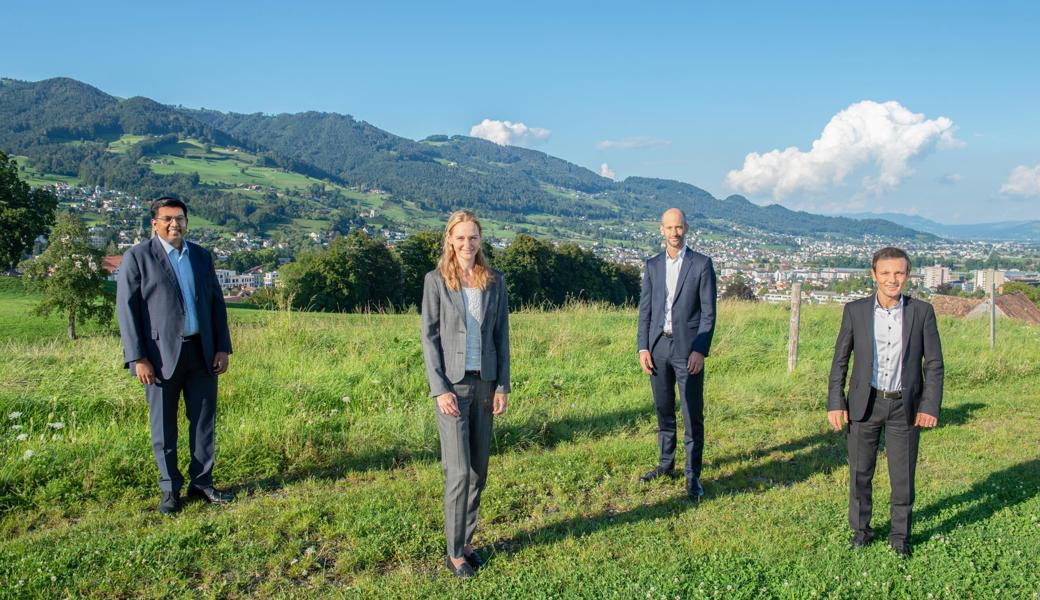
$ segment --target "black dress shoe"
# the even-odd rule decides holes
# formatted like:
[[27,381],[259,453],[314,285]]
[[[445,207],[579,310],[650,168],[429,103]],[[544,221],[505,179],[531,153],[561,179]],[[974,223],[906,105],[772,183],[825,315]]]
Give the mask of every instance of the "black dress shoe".
[[857,549],[866,547],[873,539],[873,535],[865,532],[857,531],[850,539],[849,544],[851,549]]
[[909,545],[904,543],[905,544],[890,544],[890,548],[894,551],[897,556],[902,559],[909,559],[911,555]]
[[446,565],[455,577],[462,579],[474,577],[476,573],[468,562],[463,562],[460,566],[456,567],[450,558],[446,558]]
[[651,481],[659,477],[665,476],[669,478],[675,478],[674,470],[667,470],[660,467],[656,467],[639,478],[641,482],[646,483]]
[[476,551],[469,554],[464,554],[464,557],[468,565],[474,570],[478,570],[484,566],[486,562]]
[[188,490],[188,496],[194,498],[200,498],[211,504],[228,504],[233,498],[232,494],[218,491],[211,487],[202,488],[194,486],[190,486]]
[[180,499],[179,492],[163,492],[161,501],[159,505],[159,512],[163,514],[172,514],[177,512],[180,507]]
[[694,503],[698,503],[704,495],[704,491],[699,479],[692,479],[687,482],[686,490],[689,497]]

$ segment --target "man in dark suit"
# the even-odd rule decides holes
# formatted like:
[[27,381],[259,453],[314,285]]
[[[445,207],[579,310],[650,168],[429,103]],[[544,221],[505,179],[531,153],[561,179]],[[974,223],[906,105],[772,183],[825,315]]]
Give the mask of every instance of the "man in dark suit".
[[155,235],[150,240],[137,244],[126,252],[121,263],[117,289],[117,312],[126,367],[144,386],[150,413],[152,448],[160,474],[158,483],[163,495],[158,509],[165,514],[176,512],[180,504],[180,490],[184,482],[177,463],[177,407],[183,391],[188,422],[191,454],[189,496],[197,496],[211,503],[227,503],[231,496],[213,489],[214,429],[218,376],[227,370],[231,344],[226,308],[211,254],[200,246],[184,239],[188,221],[186,205],[178,199],[163,197],[151,205],[151,224]]
[[[930,304],[902,295],[901,291],[909,276],[911,265],[907,252],[887,246],[873,254],[871,274],[876,284],[876,294],[845,305],[829,378],[828,421],[837,432],[847,423],[850,472],[849,523],[853,533],[850,543],[854,549],[871,543],[872,483],[882,429],[885,433],[885,443],[892,489],[890,505],[891,525],[889,544],[900,557],[908,558],[920,427],[932,428],[938,423],[943,387],[944,365],[934,310]],[[844,386],[851,355],[855,355],[847,395]]]
[[688,225],[684,213],[675,207],[662,214],[660,229],[667,250],[647,260],[644,270],[640,296],[637,340],[641,367],[650,377],[658,424],[659,465],[642,476],[640,481],[647,482],[661,476],[674,476],[676,440],[675,389],[677,384],[684,423],[685,468],[687,492],[693,502],[699,501],[704,492],[700,481],[704,440],[703,405],[704,363],[708,355],[716,320],[716,277],[711,259],[688,248],[685,242]]

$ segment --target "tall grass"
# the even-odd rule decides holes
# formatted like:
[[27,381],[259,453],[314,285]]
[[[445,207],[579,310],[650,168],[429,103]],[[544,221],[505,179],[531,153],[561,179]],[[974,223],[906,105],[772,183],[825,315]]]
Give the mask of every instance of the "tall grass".
[[[490,567],[472,582],[456,582],[442,568],[441,485],[436,426],[422,366],[418,315],[341,315],[232,310],[235,352],[220,385],[216,484],[236,490],[239,500],[223,509],[192,503],[174,519],[160,518],[144,397],[139,385],[122,370],[118,337],[101,330],[73,343],[60,338],[5,298],[0,313],[0,419],[0,596],[197,596],[562,597],[950,597],[1030,597],[1037,585],[1040,500],[1040,334],[1038,328],[1002,321],[997,349],[989,349],[986,321],[939,319],[948,370],[942,427],[922,434],[914,559],[902,563],[879,543],[856,554],[846,550],[847,471],[843,437],[825,428],[826,378],[841,310],[836,307],[803,308],[799,368],[786,374],[787,311],[779,306],[724,304],[707,370],[706,401],[705,501],[696,509],[687,504],[681,483],[638,484],[636,477],[656,463],[655,424],[648,383],[637,367],[634,311],[576,304],[563,311],[512,315],[513,387],[509,413],[497,420],[489,483],[476,542],[491,556]],[[876,476],[875,523],[882,538],[887,531],[888,480],[883,460]],[[5,324],[18,321],[23,328],[9,336]]]

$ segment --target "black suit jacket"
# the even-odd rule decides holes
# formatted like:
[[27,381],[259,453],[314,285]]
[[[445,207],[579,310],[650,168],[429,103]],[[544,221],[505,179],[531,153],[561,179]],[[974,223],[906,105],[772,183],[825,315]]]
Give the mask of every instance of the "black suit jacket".
[[[185,315],[182,294],[172,265],[159,239],[155,237],[131,247],[124,255],[117,282],[117,314],[124,353],[124,366],[129,366],[131,374],[135,374],[135,361],[146,357],[161,377],[167,379],[172,376],[180,354]],[[211,254],[199,245],[186,241],[189,246],[188,256],[191,263],[195,286],[195,307],[198,318],[200,339],[207,368],[211,370],[215,353],[219,351],[230,353],[232,349],[226,308]]]
[[[675,345],[688,355],[694,351],[708,357],[715,326],[717,297],[716,277],[711,258],[687,248],[679,273],[672,308],[672,332]],[[664,329],[665,306],[667,299],[665,253],[663,252],[647,260],[643,275],[640,296],[637,340],[638,350],[648,350],[652,352]]]
[[[874,311],[875,295],[845,304],[841,325],[835,347],[829,381],[827,410],[848,410],[850,421],[866,420],[872,383],[874,354]],[[907,419],[912,425],[918,411],[939,417],[943,391],[944,365],[934,310],[930,304],[904,295],[904,307],[902,327],[902,395],[908,399]],[[855,355],[847,394],[845,388],[849,359]]]

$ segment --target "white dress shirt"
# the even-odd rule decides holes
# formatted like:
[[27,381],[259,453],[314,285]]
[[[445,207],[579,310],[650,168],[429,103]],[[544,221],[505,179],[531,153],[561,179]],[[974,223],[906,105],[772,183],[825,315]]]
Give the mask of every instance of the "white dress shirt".
[[472,288],[462,287],[462,293],[466,316],[466,336],[465,371],[480,371],[482,354],[481,325],[484,317],[482,303],[482,290],[478,288]]
[[668,334],[671,334],[673,329],[672,322],[672,306],[674,302],[674,297],[678,282],[679,275],[687,248],[685,244],[676,254],[675,258],[670,258],[667,252],[665,253],[666,281],[666,299],[663,331]]
[[900,391],[902,387],[902,369],[901,365],[902,347],[903,296],[894,307],[887,309],[881,306],[875,295],[873,326],[874,330],[874,351],[872,385],[875,389],[888,392]]

